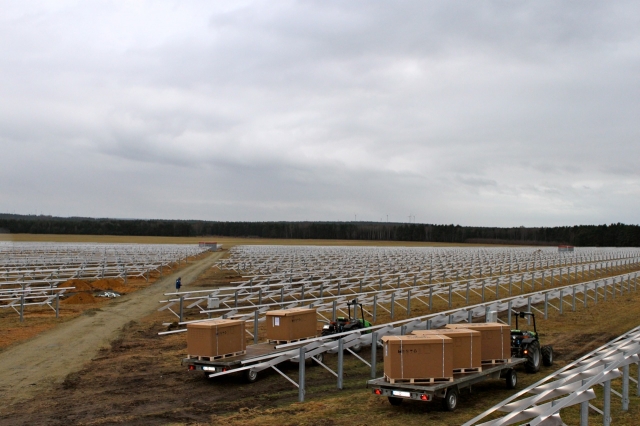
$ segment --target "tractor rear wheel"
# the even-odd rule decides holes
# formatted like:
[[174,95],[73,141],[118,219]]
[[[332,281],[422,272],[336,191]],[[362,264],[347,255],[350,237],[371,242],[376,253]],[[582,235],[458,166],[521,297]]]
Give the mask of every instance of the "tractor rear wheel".
[[541,359],[540,346],[537,341],[533,341],[525,348],[527,352],[526,357],[527,360],[525,364],[525,368],[528,373],[536,373],[540,370]]
[[541,350],[542,355],[542,359],[544,366],[552,366],[553,364],[553,348],[550,346],[543,346]]

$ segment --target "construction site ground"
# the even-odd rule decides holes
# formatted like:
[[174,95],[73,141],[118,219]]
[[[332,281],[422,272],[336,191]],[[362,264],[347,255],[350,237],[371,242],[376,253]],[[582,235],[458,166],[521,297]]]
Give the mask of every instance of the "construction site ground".
[[[45,324],[49,329],[20,342],[4,345],[0,355],[0,425],[102,425],[121,424],[144,425],[265,425],[270,424],[323,426],[327,425],[422,424],[447,425],[460,424],[512,394],[501,382],[487,382],[473,387],[473,393],[463,392],[458,410],[454,413],[444,412],[438,403],[409,402],[395,408],[365,388],[370,369],[352,356],[345,356],[345,390],[337,390],[335,377],[320,367],[312,367],[308,360],[306,403],[297,403],[298,390],[274,371],[264,371],[256,383],[246,384],[235,374],[211,380],[201,374],[187,372],[179,363],[186,354],[185,333],[159,336],[158,332],[167,330],[163,323],[173,320],[167,312],[156,312],[165,292],[171,292],[178,272],[186,288],[203,288],[226,284],[238,278],[235,274],[213,270],[209,267],[225,252],[212,254],[186,266],[182,270],[160,278],[152,285],[71,316],[57,320],[52,312],[42,314],[43,319],[35,319],[32,325]],[[637,325],[640,308],[640,294],[632,293],[585,308],[579,303],[576,313],[565,308],[565,314],[552,313],[547,321],[538,316],[538,326],[543,344],[554,344],[556,365],[532,376],[519,370],[520,389]],[[629,413],[621,413],[619,399],[612,398],[617,425],[635,425],[640,417],[639,398],[632,395]],[[298,365],[284,364],[282,370],[296,380]],[[562,415],[567,424],[577,424],[575,412]],[[324,357],[327,366],[336,367],[336,354]],[[601,421],[593,412],[593,425]],[[366,360],[370,354],[366,349],[361,354]],[[637,377],[637,370],[632,366],[632,377]]]

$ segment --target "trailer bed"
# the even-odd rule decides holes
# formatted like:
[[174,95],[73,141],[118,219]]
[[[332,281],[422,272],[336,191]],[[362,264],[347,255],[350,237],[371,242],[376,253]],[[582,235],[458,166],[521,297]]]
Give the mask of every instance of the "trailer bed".
[[526,362],[526,359],[518,358],[514,358],[512,361],[501,364],[487,366],[483,366],[483,371],[474,373],[462,373],[454,374],[454,380],[449,382],[445,382],[430,384],[402,383],[391,383],[383,378],[372,379],[367,382],[367,388],[373,389],[374,394],[388,397],[392,404],[401,402],[404,399],[411,399],[423,401],[431,401],[435,398],[445,398],[449,389],[453,388],[457,391],[471,386],[482,381],[489,379],[498,379],[503,378],[506,373],[518,365]]
[[282,348],[276,348],[275,344],[266,342],[247,346],[245,354],[223,358],[215,360],[202,360],[195,358],[184,358],[181,365],[189,366],[189,370],[204,371],[221,371],[224,369],[232,369],[238,367],[252,364],[254,362],[258,362],[266,358],[273,357],[277,355],[308,344],[308,341],[302,341],[297,344],[288,345]]

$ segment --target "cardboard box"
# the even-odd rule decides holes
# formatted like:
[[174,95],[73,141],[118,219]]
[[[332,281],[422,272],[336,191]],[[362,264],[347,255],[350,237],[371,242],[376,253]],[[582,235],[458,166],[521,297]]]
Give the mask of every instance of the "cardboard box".
[[477,331],[465,329],[440,329],[436,330],[415,330],[411,333],[417,336],[438,334],[443,335],[452,339],[453,355],[453,369],[473,369],[481,367],[481,333]]
[[302,339],[316,337],[317,333],[317,317],[315,309],[307,308],[292,308],[294,309],[268,311],[266,314],[266,329],[267,339],[271,341],[289,341]]
[[245,321],[222,319],[215,319],[202,322],[187,324],[187,351],[189,356],[195,356],[212,357],[245,351],[246,347],[245,338]]
[[448,378],[453,377],[452,339],[442,335],[434,334],[430,335],[383,336],[384,371],[385,377],[389,379],[415,379]]
[[454,329],[467,329],[481,332],[481,344],[482,360],[507,359],[511,358],[511,344],[510,329],[508,325],[497,323],[469,323],[465,324],[448,324],[445,328]]

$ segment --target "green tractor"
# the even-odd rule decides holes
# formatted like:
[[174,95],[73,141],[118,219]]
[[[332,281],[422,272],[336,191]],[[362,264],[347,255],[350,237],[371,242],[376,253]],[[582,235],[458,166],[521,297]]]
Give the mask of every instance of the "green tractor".
[[[553,363],[553,349],[551,345],[544,346],[540,346],[539,335],[536,328],[535,315],[531,312],[514,312],[516,329],[511,330],[511,351],[512,357],[526,358],[525,368],[528,373],[535,373],[539,371],[541,362],[546,366],[551,366]],[[533,331],[520,330],[518,324],[518,318],[522,319],[529,317],[533,318]]]
[[[362,304],[357,302],[357,298],[347,303],[348,313],[348,318],[342,317],[337,317],[335,321],[331,321],[327,324],[323,326],[322,336],[326,336],[361,329],[369,328],[373,325],[364,318],[364,312]],[[359,352],[361,349],[361,345],[357,345],[350,348],[355,352]],[[358,305],[360,308],[361,318],[358,318],[357,311]],[[353,318],[351,310],[353,306]]]

